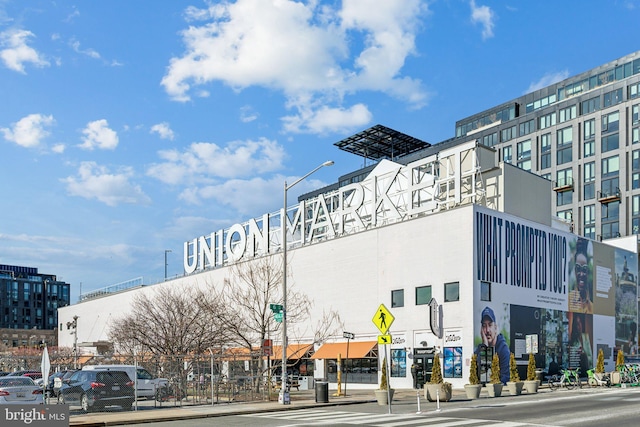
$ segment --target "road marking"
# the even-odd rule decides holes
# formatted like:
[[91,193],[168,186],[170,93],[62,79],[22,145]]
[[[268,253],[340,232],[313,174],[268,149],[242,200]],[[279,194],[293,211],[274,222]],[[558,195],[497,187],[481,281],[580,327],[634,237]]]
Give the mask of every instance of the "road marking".
[[424,416],[408,414],[376,414],[360,412],[335,411],[320,409],[309,409],[305,410],[296,410],[280,411],[242,415],[243,417],[260,418],[265,418],[292,422],[289,427],[300,425],[325,425],[329,422],[337,424],[367,425],[379,427],[407,427],[412,426],[416,427],[425,426],[442,427],[469,426],[473,425],[482,426],[489,425],[503,427],[518,427],[531,426],[531,423],[525,423],[491,420]]

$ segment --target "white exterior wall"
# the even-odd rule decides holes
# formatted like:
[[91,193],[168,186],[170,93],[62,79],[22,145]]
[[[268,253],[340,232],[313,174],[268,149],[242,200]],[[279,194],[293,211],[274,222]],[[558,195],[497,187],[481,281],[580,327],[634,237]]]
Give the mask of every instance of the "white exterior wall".
[[[444,340],[436,339],[429,329],[429,305],[415,306],[415,287],[431,285],[433,297],[444,306],[444,337],[453,332],[461,337],[466,367],[473,351],[473,242],[473,205],[468,206],[355,234],[292,250],[288,254],[288,263],[290,268],[289,285],[308,295],[313,304],[311,318],[304,324],[288,324],[290,343],[313,341],[312,329],[322,317],[323,311],[336,310],[340,315],[346,330],[354,333],[357,340],[376,340],[379,333],[372,321],[378,307],[382,302],[396,318],[389,331],[396,343],[390,348],[407,348],[407,377],[389,379],[394,388],[412,388],[410,368],[413,348],[426,338],[429,346],[444,347]],[[184,283],[195,285],[206,282],[221,283],[228,269],[222,268],[73,305],[59,310],[60,323],[64,324],[78,315],[78,342],[108,340],[109,321],[127,313],[134,296],[140,292],[152,292],[162,286],[174,286]],[[444,304],[444,286],[446,282],[460,282],[460,301]],[[391,290],[404,289],[404,307],[391,308]],[[73,347],[73,335],[62,330],[58,341],[61,346]],[[455,387],[462,387],[469,372],[463,372],[464,379],[449,379]],[[343,341],[342,331],[338,331],[337,341]],[[322,378],[324,372],[320,368],[315,375]],[[357,387],[378,387],[372,384]],[[380,358],[385,354],[381,345]]]

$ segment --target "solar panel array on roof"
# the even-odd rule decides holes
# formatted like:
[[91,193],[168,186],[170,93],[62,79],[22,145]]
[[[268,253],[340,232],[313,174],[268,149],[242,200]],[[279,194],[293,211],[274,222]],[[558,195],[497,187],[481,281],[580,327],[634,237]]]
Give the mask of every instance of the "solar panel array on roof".
[[368,129],[346,138],[334,144],[336,146],[342,150],[364,157],[371,160],[378,160],[386,158],[393,159],[429,147],[431,144],[413,137],[378,124]]

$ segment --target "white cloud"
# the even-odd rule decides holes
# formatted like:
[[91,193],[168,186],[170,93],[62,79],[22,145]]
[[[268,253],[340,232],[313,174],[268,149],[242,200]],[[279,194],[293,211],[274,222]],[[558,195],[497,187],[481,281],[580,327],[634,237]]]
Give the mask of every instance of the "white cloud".
[[[183,56],[172,58],[162,83],[170,97],[178,101],[189,101],[199,86],[218,81],[236,90],[241,90],[250,86],[260,86],[281,91],[287,98],[287,107],[297,109],[298,122],[317,114],[308,114],[304,110],[321,110],[319,105],[300,104],[305,98],[314,104],[321,103],[329,110],[342,111],[360,110],[360,106],[343,106],[344,95],[360,91],[378,91],[400,99],[415,107],[423,107],[428,97],[419,80],[402,76],[401,71],[408,56],[415,54],[415,35],[419,28],[422,16],[428,12],[424,2],[417,0],[407,0],[400,2],[380,2],[376,0],[346,0],[341,3],[343,9],[335,10],[314,1],[305,3],[288,0],[239,0],[233,3],[214,3],[207,9],[188,8],[185,13],[188,21],[198,21],[181,33],[186,47]],[[342,116],[356,120],[350,127],[360,126],[361,115]],[[302,123],[296,128],[314,130],[318,125]],[[350,49],[358,49],[351,60]],[[324,130],[331,130],[327,127],[320,126]]]
[[283,147],[273,141],[263,138],[256,141],[239,141],[230,143],[227,147],[222,148],[213,143],[193,143],[183,152],[176,150],[167,150],[159,151],[159,155],[164,161],[163,163],[155,164],[148,168],[147,174],[163,182],[174,185],[185,184],[190,184],[194,182],[209,182],[214,178],[233,178],[258,174],[273,171],[281,168],[285,153]]
[[524,93],[525,94],[530,93],[539,89],[546,87],[563,80],[569,77],[569,70],[564,70],[559,72],[553,73],[548,73],[543,76],[540,80],[531,83],[530,85]]
[[4,128],[0,129],[4,134],[6,140],[14,142],[19,145],[28,148],[36,147],[40,145],[43,139],[47,137],[50,133],[46,128],[50,126],[55,122],[52,115],[31,114],[12,124],[14,129]]
[[140,186],[132,184],[130,180],[133,176],[133,169],[126,167],[116,173],[112,173],[105,167],[97,165],[95,162],[83,162],[80,166],[78,172],[77,177],[68,177],[62,180],[67,186],[67,190],[70,195],[82,197],[88,199],[95,199],[110,206],[116,206],[123,203],[132,204],[148,204],[150,201],[149,197],[145,195]]
[[160,137],[162,139],[174,140],[174,133],[170,127],[169,123],[164,122],[153,125],[151,128],[150,133],[157,133]]
[[88,56],[94,59],[100,59],[101,57],[99,53],[93,49],[89,48],[84,50],[80,49],[80,42],[74,39],[72,39],[69,43],[75,52],[84,55]]
[[256,120],[259,116],[259,114],[254,111],[252,107],[248,106],[243,106],[240,110],[240,120],[244,123],[248,123]]
[[495,14],[490,7],[486,6],[476,6],[475,0],[470,0],[471,12],[471,21],[474,23],[480,23],[482,26],[482,35],[483,41],[494,36],[493,30],[495,23]]
[[51,65],[35,49],[27,45],[27,39],[34,36],[32,32],[25,30],[11,29],[0,33],[0,47],[5,48],[0,51],[0,57],[7,68],[21,73],[26,74],[24,67],[25,63],[30,63],[37,67],[45,67]]
[[364,104],[356,104],[348,109],[340,108],[333,108],[326,106],[322,106],[316,110],[300,108],[300,114],[293,116],[288,116],[283,118],[284,128],[287,132],[298,133],[305,133],[324,134],[332,131],[336,131],[348,133],[355,127],[361,127],[372,121],[372,114]]
[[51,149],[54,153],[61,154],[65,151],[66,147],[65,144],[54,144]]
[[109,128],[107,120],[102,119],[87,123],[87,127],[81,131],[85,136],[82,138],[84,142],[78,146],[84,149],[91,150],[96,148],[103,149],[115,149],[119,143],[119,139],[116,132]]

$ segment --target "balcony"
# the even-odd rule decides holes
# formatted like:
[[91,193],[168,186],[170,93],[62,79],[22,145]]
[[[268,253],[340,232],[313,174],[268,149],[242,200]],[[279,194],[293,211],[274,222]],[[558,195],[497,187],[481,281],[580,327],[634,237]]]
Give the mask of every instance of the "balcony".
[[574,182],[572,177],[567,177],[569,178],[559,179],[560,180],[554,182],[554,185],[553,190],[557,192],[560,192],[573,191],[574,187]]
[[612,190],[608,192],[600,191],[597,192],[597,198],[599,202],[603,204],[607,204],[613,202],[620,201],[621,199],[621,192],[619,188],[614,189],[616,190]]

